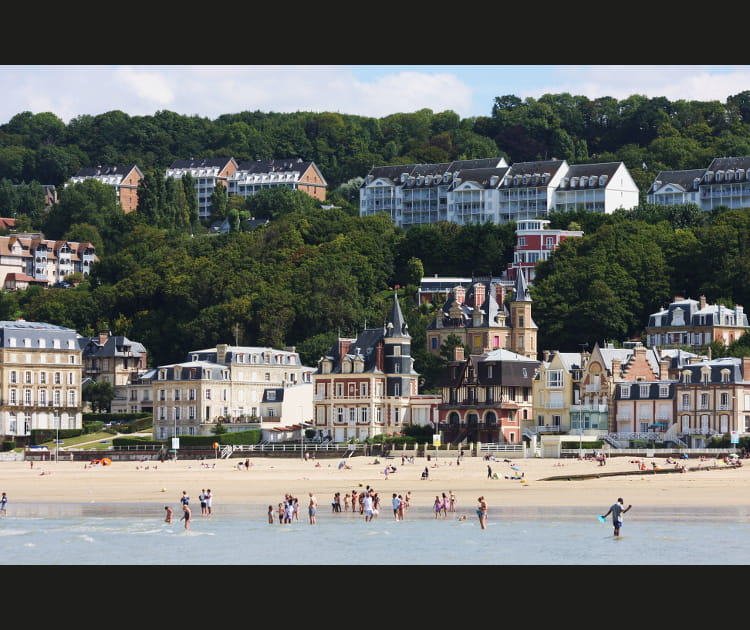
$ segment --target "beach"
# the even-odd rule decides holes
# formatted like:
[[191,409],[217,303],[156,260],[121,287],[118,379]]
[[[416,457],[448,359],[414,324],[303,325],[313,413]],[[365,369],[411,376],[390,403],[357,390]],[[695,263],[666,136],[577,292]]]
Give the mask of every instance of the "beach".
[[[610,457],[604,466],[593,460],[535,458],[506,460],[495,454],[496,461],[487,461],[481,456],[463,456],[459,466],[457,456],[415,457],[412,463],[404,462],[398,454],[387,462],[397,468],[385,478],[386,459],[360,456],[345,459],[348,469],[337,459],[304,460],[300,458],[250,457],[250,467],[237,466],[242,459],[188,460],[157,462],[115,461],[106,466],[66,461],[52,462],[0,461],[0,490],[8,495],[8,512],[12,514],[13,504],[82,503],[108,504],[113,503],[177,505],[184,489],[197,509],[199,491],[211,488],[214,510],[219,513],[222,505],[259,507],[278,504],[288,492],[306,506],[309,492],[315,493],[320,511],[329,511],[334,494],[359,492],[371,485],[387,507],[392,493],[411,493],[411,506],[431,507],[436,495],[455,493],[457,509],[472,514],[479,496],[484,496],[490,508],[580,506],[603,512],[619,497],[636,506],[696,508],[750,507],[750,465],[716,467],[714,458],[702,463],[703,469],[679,473],[658,474],[651,471],[653,461],[662,469],[672,468],[661,459],[645,459],[649,470],[640,472],[632,457]],[[624,471],[633,474],[571,479],[580,475],[603,475]],[[698,457],[680,461],[690,469],[699,467]],[[488,465],[497,477],[488,479]],[[523,473],[523,480],[506,478]],[[421,479],[426,467],[430,477]]]

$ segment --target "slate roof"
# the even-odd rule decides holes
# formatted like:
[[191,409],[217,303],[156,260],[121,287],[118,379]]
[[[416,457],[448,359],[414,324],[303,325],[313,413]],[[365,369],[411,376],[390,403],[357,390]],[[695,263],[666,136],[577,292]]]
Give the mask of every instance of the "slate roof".
[[661,171],[656,177],[649,188],[646,194],[652,194],[656,191],[655,188],[656,183],[660,182],[658,189],[659,190],[670,184],[686,192],[698,190],[695,181],[696,177],[699,184],[706,169],[692,169],[685,170]]
[[732,357],[725,357],[717,359],[704,361],[683,366],[679,371],[680,375],[680,381],[682,381],[682,375],[686,370],[692,373],[691,382],[696,383],[702,382],[702,375],[706,367],[710,369],[709,378],[709,382],[717,384],[722,382],[722,371],[729,369],[729,382],[741,382],[744,380],[742,370],[742,358]]
[[528,187],[529,183],[522,183],[522,181],[517,184],[514,183],[513,178],[517,175],[527,175],[531,176],[536,175],[542,175],[548,172],[550,176],[548,183],[561,167],[566,164],[566,160],[548,160],[544,161],[537,161],[513,163],[506,175],[505,187]]
[[120,178],[127,176],[133,169],[139,170],[137,166],[133,164],[133,165],[108,166],[86,167],[80,169],[74,176],[77,178],[86,178],[106,176],[120,176]]
[[[422,184],[428,186],[447,185],[443,180],[444,173],[452,174],[464,170],[478,170],[504,168],[504,159],[499,157],[468,160],[460,160],[443,163],[421,164],[407,164],[373,167],[367,174],[372,180],[379,179],[384,179],[396,185],[401,185],[401,176],[405,173],[409,176],[414,178],[431,174],[432,178],[429,184]],[[368,184],[366,178],[360,187],[364,187]]]
[[[668,307],[650,315],[648,319],[648,327],[662,328],[675,326],[673,322],[675,308],[681,308],[684,312],[684,323],[678,326],[707,325],[711,326],[726,325],[721,323],[721,313],[729,313],[737,315],[735,310],[722,305],[708,304],[701,310],[699,301],[688,298],[673,301]],[[743,311],[734,325],[748,327],[748,320],[747,315]],[[661,323],[657,326],[656,321],[657,317],[661,317]]]
[[556,354],[559,358],[563,366],[566,371],[570,371],[574,369],[581,369],[582,364],[582,360],[581,353],[565,353],[561,352]]
[[711,162],[706,170],[715,172],[719,170],[725,171],[729,169],[735,170],[739,168],[747,171],[750,167],[750,157],[746,156],[741,157],[728,157],[714,158]]
[[195,158],[176,160],[171,163],[169,168],[172,169],[209,168],[216,168],[223,169],[234,158],[228,157],[220,157],[218,158]]
[[[490,168],[462,169],[457,172],[457,177],[461,180],[458,184],[452,180],[449,190],[453,189],[467,182],[473,182],[483,188],[498,188],[503,181],[503,178],[508,171],[510,167],[501,167],[497,168]],[[492,184],[492,177],[497,177],[496,183]]]
[[[614,399],[625,400],[648,400],[659,399],[666,402],[674,399],[675,383],[674,379],[667,381],[638,381],[618,382],[614,394]],[[668,386],[668,393],[666,397],[660,395],[660,390],[663,385]],[[622,395],[622,388],[627,387],[630,394],[626,397]],[[641,393],[641,387],[648,388],[647,394],[642,396]]]
[[133,355],[146,355],[147,351],[141,343],[129,340],[126,336],[110,335],[103,344],[99,343],[99,337],[82,338],[79,342],[84,353],[84,357],[121,357]]

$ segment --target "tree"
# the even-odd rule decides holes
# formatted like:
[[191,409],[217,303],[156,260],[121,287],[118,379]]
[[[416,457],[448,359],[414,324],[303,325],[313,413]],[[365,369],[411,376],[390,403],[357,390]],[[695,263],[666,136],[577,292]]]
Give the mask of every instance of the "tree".
[[111,403],[115,396],[115,391],[113,385],[107,381],[91,382],[84,387],[82,394],[83,400],[89,402],[94,412],[109,412],[111,407]]

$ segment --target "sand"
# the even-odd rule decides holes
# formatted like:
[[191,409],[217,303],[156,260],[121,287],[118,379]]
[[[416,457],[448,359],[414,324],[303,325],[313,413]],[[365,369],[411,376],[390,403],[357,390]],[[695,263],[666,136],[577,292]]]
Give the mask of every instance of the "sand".
[[[374,465],[375,458],[362,456],[346,459],[352,469],[339,469],[337,459],[321,459],[316,462],[299,459],[252,457],[250,469],[238,469],[237,460],[209,460],[206,467],[198,460],[180,460],[162,463],[114,462],[110,465],[88,467],[82,462],[48,462],[0,461],[0,490],[8,493],[10,509],[14,503],[140,503],[178,506],[182,491],[186,489],[194,504],[202,487],[212,489],[215,511],[223,504],[258,506],[276,505],[289,492],[306,505],[309,491],[315,494],[322,509],[328,509],[335,492],[348,493],[372,485],[386,506],[392,494],[411,491],[411,505],[430,507],[436,496],[453,490],[460,510],[472,511],[480,494],[486,497],[489,507],[589,506],[602,512],[620,496],[633,505],[673,507],[750,507],[750,463],[740,467],[707,468],[717,463],[712,459],[703,464],[706,468],[684,473],[657,474],[637,472],[632,457],[611,457],[604,467],[593,461],[570,459],[515,459],[509,463],[496,455],[497,462],[466,456],[458,466],[455,457],[428,460],[421,456],[402,466],[400,455],[389,461],[398,468],[386,479],[384,473],[385,459]],[[544,480],[556,476],[608,473],[626,470],[635,474],[574,480]],[[524,472],[524,481],[505,479],[505,475],[517,474],[510,465],[518,466]],[[488,463],[500,479],[487,478]],[[688,467],[698,467],[698,458],[685,461]],[[422,481],[421,474],[427,466],[430,478]],[[665,469],[664,460],[655,460]]]

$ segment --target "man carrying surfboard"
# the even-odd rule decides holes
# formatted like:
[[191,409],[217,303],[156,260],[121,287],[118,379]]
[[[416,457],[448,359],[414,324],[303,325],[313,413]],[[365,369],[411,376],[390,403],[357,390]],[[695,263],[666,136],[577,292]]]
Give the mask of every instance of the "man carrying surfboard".
[[600,519],[603,521],[611,512],[614,529],[614,536],[618,536],[623,523],[623,514],[631,509],[633,505],[629,504],[627,508],[624,508],[624,503],[623,498],[618,498],[616,503],[613,504],[609,509],[606,514],[602,515]]

